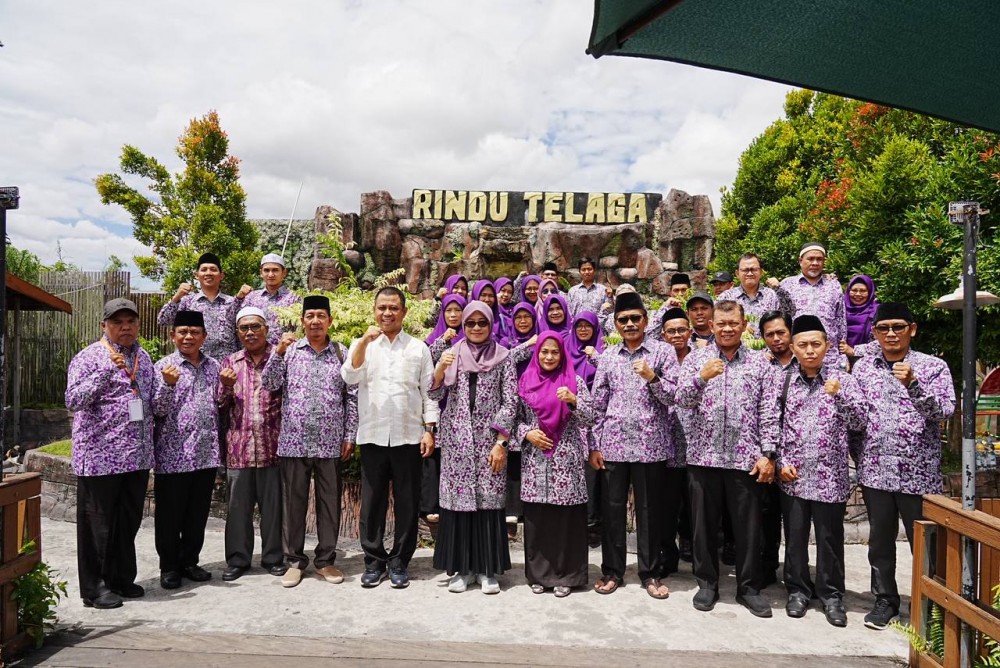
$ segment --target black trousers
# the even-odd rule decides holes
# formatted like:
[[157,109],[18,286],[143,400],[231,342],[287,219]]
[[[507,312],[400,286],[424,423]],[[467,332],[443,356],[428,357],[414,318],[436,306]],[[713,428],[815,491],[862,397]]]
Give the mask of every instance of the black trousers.
[[260,511],[261,557],[261,566],[269,567],[281,564],[283,560],[281,537],[282,515],[281,473],[277,466],[263,468],[227,469],[228,506],[225,533],[225,553],[228,566],[247,567],[251,565],[255,537],[254,524],[254,513],[256,507]]
[[605,468],[601,473],[603,487],[602,510],[602,574],[623,579],[626,566],[626,516],[629,486],[633,491],[637,540],[638,573],[640,580],[660,576],[660,550],[662,545],[663,517],[663,495],[665,486],[666,468],[663,462],[644,463],[632,462],[605,462]]
[[760,534],[760,484],[744,470],[694,466],[687,467],[692,515],[693,535],[692,545],[693,571],[700,588],[717,590],[719,577],[719,528],[724,505],[732,518],[733,536],[735,541],[737,594],[751,594],[759,592]]
[[523,504],[520,497],[521,486],[522,456],[520,451],[509,451],[506,469],[507,481],[505,495],[505,506],[504,511],[507,516],[515,516],[519,518],[523,518]]
[[[364,443],[361,447],[361,463],[362,477],[360,523],[360,542],[363,550],[366,569],[384,570],[387,564],[393,568],[407,568],[416,548],[418,513],[420,498],[423,461],[419,444],[409,444],[390,447]],[[392,550],[386,551],[384,539],[390,482],[393,490],[394,532]]]
[[126,473],[97,476],[80,476],[77,480],[77,553],[81,598],[92,599],[134,582],[137,575],[135,538],[140,527],[149,474],[148,469]]
[[587,522],[589,527],[595,527],[601,522],[602,504],[602,477],[597,470],[593,469],[588,463],[585,463],[585,479],[587,487],[588,496],[587,507]]
[[905,532],[912,552],[914,522],[922,518],[922,496],[867,488],[862,488],[862,494],[868,513],[870,528],[868,557],[871,568],[871,590],[874,595],[885,597],[898,608],[900,600],[895,578],[896,562],[896,540],[899,520],[902,519]]
[[436,447],[431,457],[423,459],[421,466],[422,470],[421,480],[419,516],[424,517],[431,514],[440,514],[440,449]]
[[213,467],[188,472],[154,475],[155,519],[155,545],[159,558],[161,572],[178,571],[185,568],[198,565],[205,534],[217,469]]
[[780,488],[776,482],[771,484],[762,485],[762,507],[761,511],[762,545],[761,568],[763,573],[773,574],[778,570],[782,527],[782,504]]
[[315,551],[314,565],[318,569],[335,563],[340,526],[340,510],[341,506],[340,481],[338,469],[339,459],[327,458],[279,457],[279,468],[281,472],[283,500],[282,543],[286,566],[303,569],[310,563],[305,554],[305,525],[308,508],[310,479],[314,480],[314,499],[318,541]]
[[678,510],[678,517],[677,532],[679,537],[684,540],[690,541],[692,538],[692,526],[691,515],[690,494],[688,482],[687,470],[685,466],[684,468],[679,469],[682,473],[681,480],[679,481],[681,498]]
[[[845,503],[826,503],[808,500],[781,493],[781,502],[784,518],[785,535],[784,582],[789,595],[796,593],[804,595],[808,599],[817,597],[825,603],[835,598],[843,598],[845,591],[844,540],[844,519]],[[809,562],[809,541],[810,527],[815,530],[817,558],[815,585],[810,575]]]
[[[663,526],[661,556],[661,575],[665,576],[678,570],[679,564],[679,550],[676,540],[684,511],[683,497],[686,484],[686,469],[682,467],[665,467],[663,494],[662,492]],[[690,529],[690,521],[687,528]]]

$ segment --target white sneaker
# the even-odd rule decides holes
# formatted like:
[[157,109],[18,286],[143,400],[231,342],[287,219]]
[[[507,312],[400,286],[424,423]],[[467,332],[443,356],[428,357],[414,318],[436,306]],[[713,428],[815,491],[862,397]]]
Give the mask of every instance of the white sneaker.
[[457,573],[449,579],[448,587],[448,591],[454,593],[460,593],[466,591],[468,585],[472,582],[473,578],[472,574],[465,575]]
[[479,583],[484,594],[496,594],[500,592],[500,587],[495,577],[488,577],[483,574],[478,574],[477,577]]

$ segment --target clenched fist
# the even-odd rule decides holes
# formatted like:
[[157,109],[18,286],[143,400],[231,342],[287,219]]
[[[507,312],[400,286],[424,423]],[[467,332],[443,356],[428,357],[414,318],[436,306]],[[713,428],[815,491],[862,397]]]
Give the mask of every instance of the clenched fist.
[[724,372],[724,363],[720,358],[716,357],[707,361],[702,368],[700,372],[700,376],[703,381],[707,382],[720,375]]
[[164,382],[169,386],[174,386],[179,381],[180,375],[180,369],[174,365],[166,365],[161,371]]
[[903,385],[908,387],[915,379],[912,367],[910,364],[903,362],[897,362],[893,364],[892,371],[893,374]]
[[293,332],[287,332],[282,335],[275,351],[279,356],[283,356],[289,346],[290,346],[298,339]]
[[374,342],[382,334],[382,330],[377,326],[372,325],[368,327],[363,337],[365,343]]
[[252,290],[251,286],[247,285],[248,284],[243,284],[239,290],[236,295],[236,299],[242,299],[246,297]]
[[557,388],[556,395],[559,400],[575,406],[577,401],[577,396],[570,390],[567,387],[564,386]]
[[825,382],[824,386],[824,390],[829,396],[834,396],[840,391],[841,387],[840,381],[836,379],[830,379]]
[[645,380],[645,381],[650,382],[656,377],[654,370],[649,365],[645,359],[641,359],[633,362],[633,371]]
[[230,388],[236,384],[237,380],[237,374],[235,370],[231,368],[225,368],[220,371],[220,380],[223,385]]
[[119,368],[128,371],[126,366],[124,354],[117,352],[111,352],[109,355],[110,360]]
[[193,292],[193,284],[186,282],[180,284],[171,301],[175,303],[180,303],[181,299],[189,294]]
[[455,352],[449,351],[443,354],[438,363],[437,369],[443,372],[455,361],[456,357]]

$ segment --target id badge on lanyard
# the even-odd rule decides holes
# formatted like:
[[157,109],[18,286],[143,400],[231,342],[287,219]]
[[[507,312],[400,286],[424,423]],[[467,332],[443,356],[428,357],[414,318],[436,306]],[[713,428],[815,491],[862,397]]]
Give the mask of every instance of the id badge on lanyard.
[[[137,373],[139,362],[139,354],[136,354],[133,366],[131,373],[123,368],[123,371],[130,382],[131,389],[135,397],[129,400],[127,406],[129,418],[129,422],[142,422],[144,419],[144,412],[143,401],[139,393],[138,385],[135,379]],[[101,339],[107,349],[112,353],[116,352],[105,339]]]

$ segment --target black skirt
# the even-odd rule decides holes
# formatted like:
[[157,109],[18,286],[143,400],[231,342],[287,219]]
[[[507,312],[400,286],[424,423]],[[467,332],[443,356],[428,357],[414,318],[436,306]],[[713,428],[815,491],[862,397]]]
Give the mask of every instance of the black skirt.
[[574,587],[587,586],[588,580],[589,558],[587,536],[587,503],[568,506],[524,502],[524,532],[525,574],[528,584],[538,584],[548,588],[559,586]]
[[491,577],[501,574],[511,566],[504,511],[499,509],[468,512],[459,512],[442,508],[436,541],[433,562],[434,567],[447,573],[482,574]]

